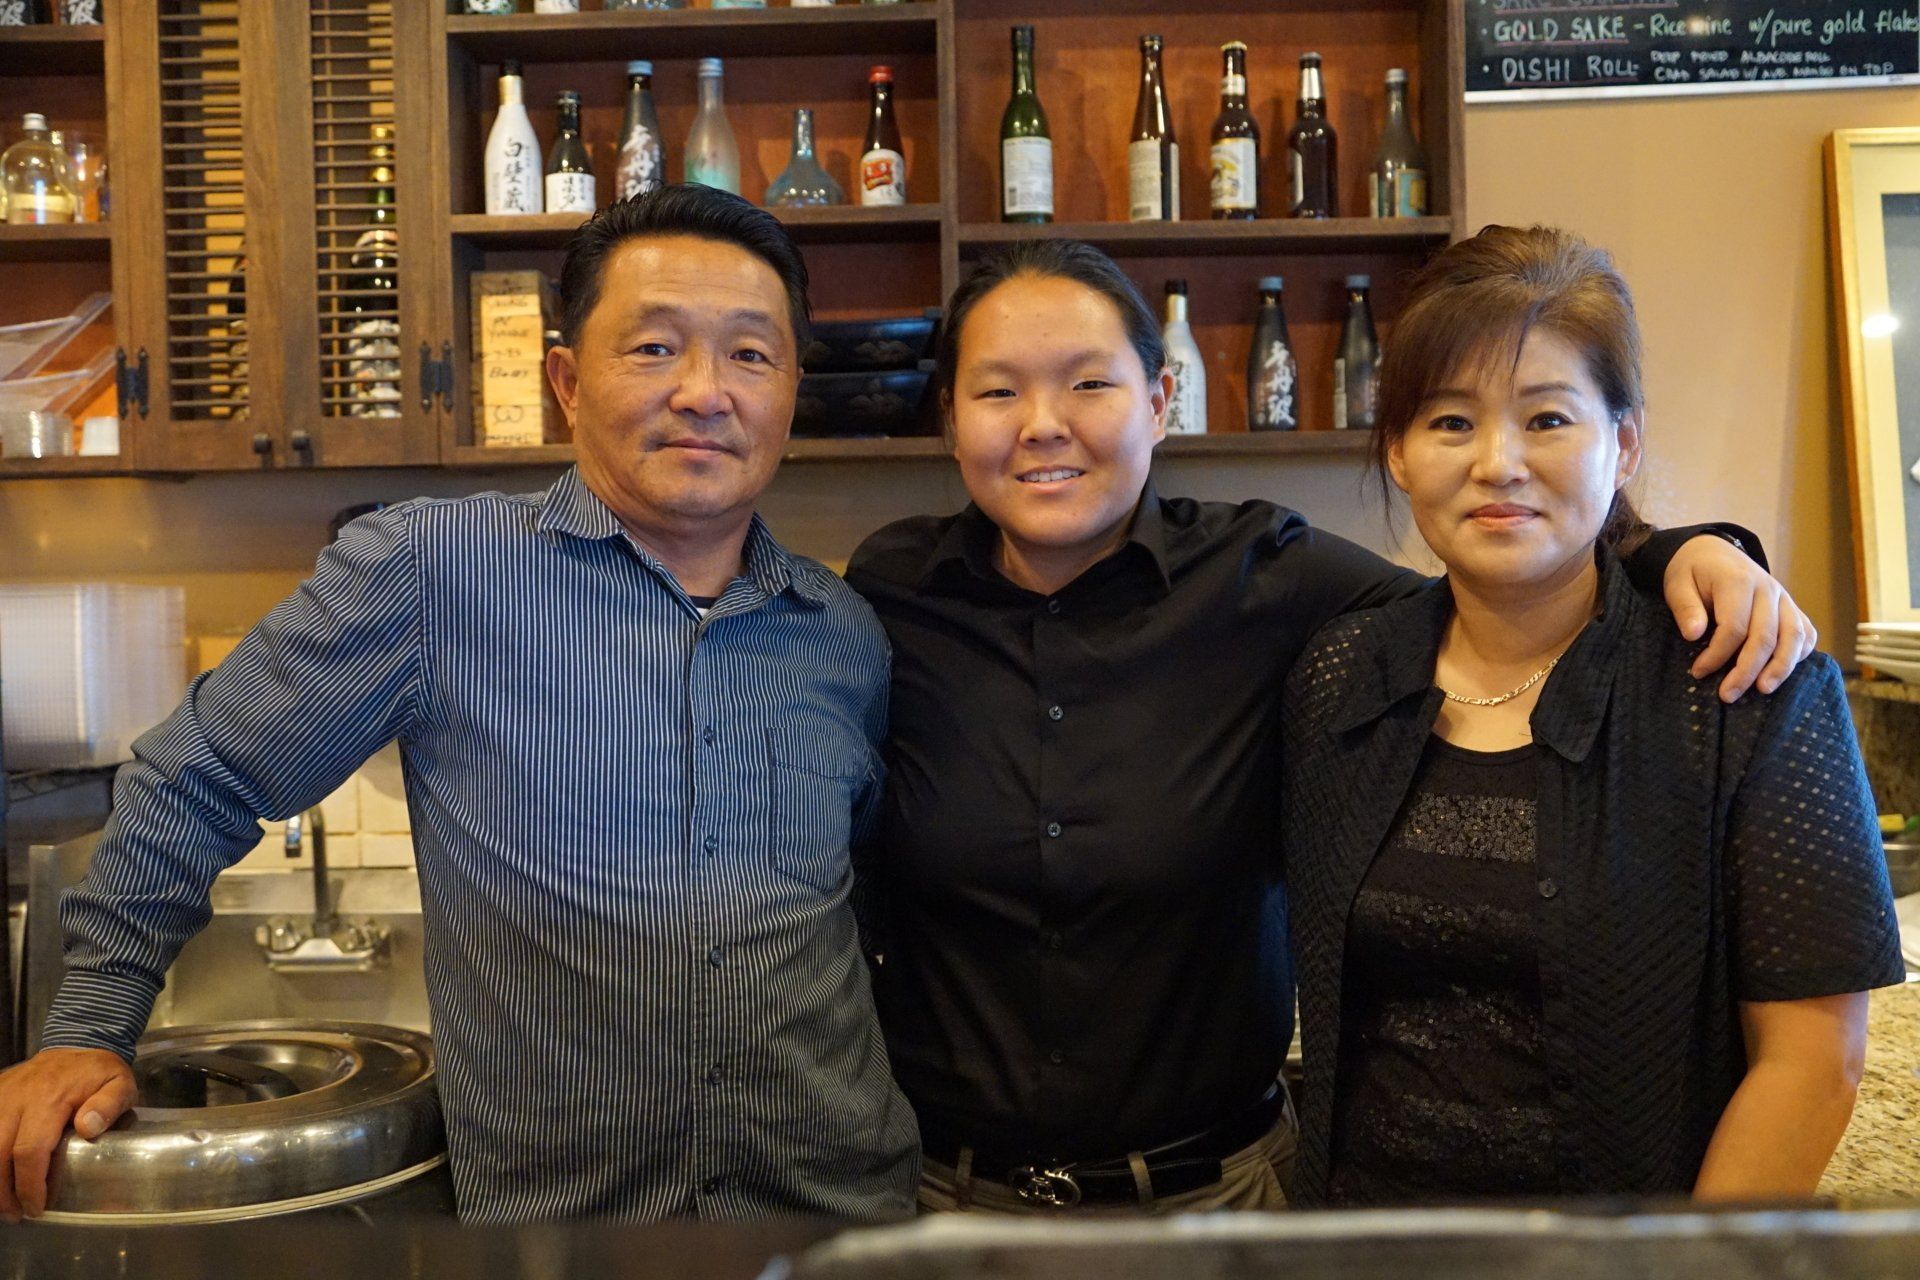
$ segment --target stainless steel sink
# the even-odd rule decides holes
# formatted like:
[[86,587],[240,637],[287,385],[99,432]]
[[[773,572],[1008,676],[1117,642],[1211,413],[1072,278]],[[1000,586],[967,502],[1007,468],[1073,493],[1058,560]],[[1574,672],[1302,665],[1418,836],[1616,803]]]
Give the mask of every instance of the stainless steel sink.
[[430,1030],[422,966],[422,924],[417,874],[406,869],[342,869],[331,874],[335,908],[342,917],[374,919],[388,930],[386,963],[374,969],[305,971],[269,965],[256,936],[278,922],[309,919],[313,911],[313,879],[306,871],[224,876],[213,886],[213,921],[180,952],[149,1024],[158,1027],[272,1018],[324,1019],[390,1025],[423,1032]]

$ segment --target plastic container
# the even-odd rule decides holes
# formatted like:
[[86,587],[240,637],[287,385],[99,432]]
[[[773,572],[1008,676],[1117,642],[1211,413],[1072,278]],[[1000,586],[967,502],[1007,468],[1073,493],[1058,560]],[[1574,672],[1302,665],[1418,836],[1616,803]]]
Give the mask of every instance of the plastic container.
[[0,457],[11,459],[60,457],[71,456],[74,451],[73,421],[66,413],[38,410],[0,409]]
[[84,405],[113,377],[116,356],[112,349],[102,349],[88,364],[80,368],[49,374],[0,381],[0,410],[67,412]]
[[915,369],[894,372],[811,374],[801,377],[795,404],[793,435],[799,437],[921,436],[937,434],[926,393],[935,362],[923,359]]
[[99,767],[131,759],[132,740],[169,714],[183,697],[185,686],[184,592],[181,588],[95,583],[0,584],[0,685],[6,690],[0,717],[6,763],[10,769]]
[[0,326],[0,379],[25,378],[37,373],[79,333],[103,314],[111,304],[111,293],[100,292],[89,296],[69,315],[45,320]]

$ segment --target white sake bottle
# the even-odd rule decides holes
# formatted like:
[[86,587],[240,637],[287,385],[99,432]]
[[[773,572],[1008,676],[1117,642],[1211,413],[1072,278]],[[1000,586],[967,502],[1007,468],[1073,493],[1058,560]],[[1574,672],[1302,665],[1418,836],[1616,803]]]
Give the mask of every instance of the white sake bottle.
[[485,186],[485,212],[489,215],[540,214],[543,210],[543,166],[537,138],[525,107],[520,63],[511,60],[504,62],[499,79],[500,106],[486,144],[484,164]]
[[1187,282],[1181,278],[1166,282],[1166,319],[1163,336],[1167,366],[1173,373],[1175,383],[1165,419],[1165,430],[1170,435],[1203,434],[1207,429],[1207,398],[1204,362],[1189,325]]

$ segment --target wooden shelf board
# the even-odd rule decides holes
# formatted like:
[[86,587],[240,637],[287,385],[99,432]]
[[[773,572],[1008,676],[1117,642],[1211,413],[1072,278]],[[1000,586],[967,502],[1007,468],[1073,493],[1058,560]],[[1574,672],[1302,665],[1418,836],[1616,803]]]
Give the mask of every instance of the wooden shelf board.
[[895,6],[841,6],[823,9],[776,8],[760,10],[596,11],[564,15],[454,15],[447,18],[448,39],[482,62],[512,58],[524,61],[569,62],[636,58],[792,56],[831,53],[932,53],[935,49],[939,0],[920,0]]
[[0,75],[16,76],[102,72],[104,68],[104,26],[45,25],[19,28],[0,28]]
[[[944,207],[938,204],[912,204],[898,207],[841,206],[771,210],[799,243],[875,243],[938,240]],[[452,232],[483,248],[563,249],[586,217],[581,214],[500,215],[454,214],[449,221]]]
[[1414,219],[1263,219],[1250,221],[1108,222],[1029,224],[997,223],[962,223],[958,232],[962,253],[992,249],[1025,240],[1059,238],[1084,240],[1115,256],[1140,257],[1206,256],[1300,252],[1414,252],[1444,244],[1451,234],[1453,221],[1445,216]]
[[130,459],[123,455],[109,456],[78,456],[43,458],[0,458],[0,479],[22,479],[58,477],[130,475],[136,470]]
[[[1304,431],[1300,432],[1226,432],[1207,435],[1169,437],[1155,450],[1160,457],[1267,457],[1357,455],[1365,453],[1371,436],[1365,432]],[[952,452],[941,437],[902,437],[898,438],[797,438],[790,440],[782,458],[787,463],[947,460]],[[487,468],[572,464],[575,456],[572,444],[521,448],[456,447],[448,465]]]
[[69,223],[41,225],[0,226],[0,262],[41,261],[104,260],[110,255],[111,229],[107,223]]

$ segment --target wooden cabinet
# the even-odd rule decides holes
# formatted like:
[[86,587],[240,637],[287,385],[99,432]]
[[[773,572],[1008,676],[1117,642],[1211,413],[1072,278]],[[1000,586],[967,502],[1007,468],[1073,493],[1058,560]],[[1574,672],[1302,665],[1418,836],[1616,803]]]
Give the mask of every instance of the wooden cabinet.
[[[1157,305],[1167,278],[1188,280],[1194,329],[1208,365],[1210,436],[1168,440],[1169,454],[1357,452],[1365,439],[1331,432],[1331,359],[1343,312],[1342,277],[1370,273],[1377,318],[1388,337],[1410,271],[1463,228],[1461,0],[1278,0],[932,0],[800,9],[603,12],[471,16],[449,0],[116,0],[106,30],[49,28],[0,37],[0,121],[38,104],[111,134],[114,220],[98,227],[0,229],[0,269],[24,289],[0,289],[0,323],[48,312],[98,287],[115,290],[115,344],[149,357],[145,416],[133,405],[121,458],[63,463],[68,469],[173,471],[426,464],[502,466],[570,460],[571,445],[487,449],[476,442],[469,389],[468,286],[475,270],[538,268],[556,277],[578,214],[496,218],[483,213],[481,159],[502,60],[522,61],[535,131],[550,142],[559,90],[581,94],[583,132],[606,198],[611,187],[628,58],[650,59],[670,177],[679,178],[699,57],[724,58],[728,114],[741,145],[743,193],[757,200],[786,161],[793,110],[812,108],[821,160],[848,185],[864,132],[868,67],[891,64],[911,183],[905,208],[780,211],[807,255],[819,317],[911,312],[940,304],[972,261],[1027,236],[1077,236],[1112,252]],[[1298,54],[1312,49],[1325,59],[1344,214],[1365,213],[1364,176],[1385,115],[1384,71],[1405,67],[1431,172],[1428,218],[1284,219],[1284,141],[1295,114]],[[1056,137],[1056,223],[1019,227],[998,222],[998,122],[1009,88],[1008,28],[1017,22],[1036,26],[1038,86]],[[1125,149],[1137,82],[1139,34],[1160,33],[1184,172],[1181,222],[1125,222]],[[1261,220],[1220,224],[1207,219],[1206,142],[1218,104],[1219,44],[1232,38],[1250,45],[1250,104],[1261,126]],[[1244,433],[1244,364],[1260,276],[1286,277],[1288,318],[1302,371],[1304,431],[1289,435]],[[796,441],[793,459],[937,457],[937,440]],[[379,273],[366,269],[370,234],[392,250]],[[0,461],[0,474],[60,468]]]

